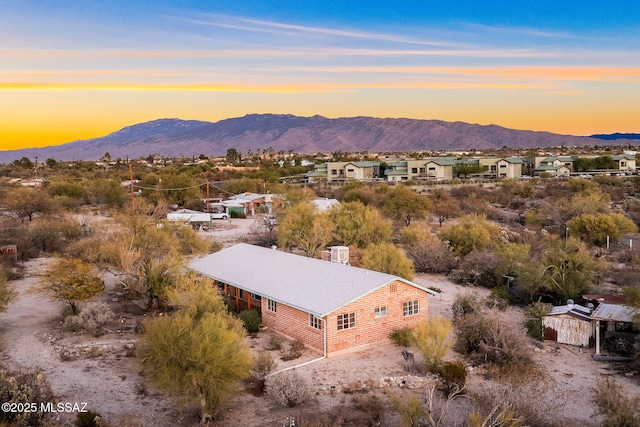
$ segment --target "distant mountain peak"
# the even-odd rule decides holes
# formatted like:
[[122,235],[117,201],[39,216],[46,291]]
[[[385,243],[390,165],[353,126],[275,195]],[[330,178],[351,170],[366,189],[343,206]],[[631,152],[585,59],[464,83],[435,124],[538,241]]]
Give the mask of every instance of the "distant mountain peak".
[[156,153],[169,157],[207,155],[225,155],[228,149],[233,148],[245,153],[249,150],[272,148],[276,151],[286,151],[293,150],[300,153],[368,151],[372,152],[479,149],[501,148],[505,146],[515,148],[528,148],[558,146],[577,146],[603,144],[601,139],[554,134],[549,132],[539,132],[508,129],[498,125],[483,125],[435,120],[399,118],[345,117],[333,119],[318,115],[304,117],[287,114],[256,114],[213,122],[172,118],[163,118],[129,126],[100,138],[78,141],[58,146],[35,149],[0,151],[0,162],[5,163],[24,157],[53,158],[57,160],[96,160],[107,151],[114,158],[137,158]]

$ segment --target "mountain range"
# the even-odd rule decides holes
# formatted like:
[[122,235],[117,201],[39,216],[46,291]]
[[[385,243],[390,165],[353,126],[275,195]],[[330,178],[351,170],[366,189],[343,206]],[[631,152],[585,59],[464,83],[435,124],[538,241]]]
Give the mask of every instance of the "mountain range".
[[157,154],[167,157],[189,157],[201,155],[225,155],[228,148],[234,148],[242,153],[271,147],[276,152],[293,150],[299,153],[308,153],[341,151],[348,152],[364,151],[375,152],[437,150],[494,149],[506,146],[513,148],[530,148],[560,146],[577,146],[630,143],[634,134],[622,134],[624,140],[588,137],[573,136],[542,132],[510,129],[495,125],[483,125],[435,120],[419,120],[415,119],[358,117],[330,119],[320,116],[306,117],[270,114],[252,114],[241,117],[227,119],[215,122],[173,119],[161,119],[130,126],[100,138],[76,141],[61,145],[38,148],[0,151],[0,163],[8,163],[23,157],[32,159],[37,156],[42,160],[53,158],[59,161],[78,160],[96,160],[108,153],[114,158],[137,158]]

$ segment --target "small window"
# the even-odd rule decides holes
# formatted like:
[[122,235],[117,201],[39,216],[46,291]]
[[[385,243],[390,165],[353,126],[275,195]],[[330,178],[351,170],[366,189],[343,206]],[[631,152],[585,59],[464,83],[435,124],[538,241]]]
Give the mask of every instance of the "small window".
[[317,329],[321,330],[322,328],[322,320],[319,318],[315,316],[310,314],[309,317],[309,326],[315,329]]
[[413,168],[411,169],[412,173],[416,173],[418,172],[418,168]]
[[331,172],[332,175],[337,175],[337,171],[336,169],[332,169]]
[[337,316],[337,329],[340,330],[348,329],[357,327],[356,326],[356,313],[350,313],[346,314],[342,314]]
[[390,292],[393,292],[391,293],[396,292],[397,292],[397,283],[393,283],[389,285]]
[[506,168],[508,166],[506,164],[502,164],[498,167],[502,168]]
[[404,302],[403,305],[403,315],[405,316],[409,316],[413,315],[418,314],[419,310],[419,300],[412,300],[414,301]]
[[435,171],[436,169],[436,167],[429,167],[428,170],[431,171]]
[[387,307],[385,306],[381,306],[383,307],[376,307],[374,310],[374,317],[377,318],[383,317],[387,315]]
[[239,289],[237,290],[238,294],[237,294],[239,299],[243,299],[243,290],[241,289]]
[[259,301],[261,300],[261,295],[255,294],[256,293],[251,293],[251,298],[252,298]]
[[277,306],[275,301],[270,299],[268,299],[267,302],[267,308],[268,310],[273,312],[277,312]]
[[354,169],[350,168],[351,169],[347,169],[347,172],[352,173],[355,171]]

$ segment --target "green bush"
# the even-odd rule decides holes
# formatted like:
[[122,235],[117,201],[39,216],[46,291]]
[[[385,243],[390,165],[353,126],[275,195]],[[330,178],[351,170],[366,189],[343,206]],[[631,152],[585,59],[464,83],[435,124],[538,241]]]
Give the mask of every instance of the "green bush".
[[244,219],[246,218],[246,214],[243,212],[231,211],[230,213],[230,217],[233,218],[240,218]]
[[456,395],[462,393],[465,387],[467,374],[466,366],[460,361],[455,361],[453,362],[444,362],[440,368],[439,372],[438,372],[447,388],[448,395]]
[[552,310],[552,304],[537,302],[525,308],[525,316],[524,325],[527,331],[528,335],[539,340],[543,340],[544,335],[543,318]]
[[390,333],[389,337],[396,345],[404,347],[408,347],[412,345],[414,341],[415,337],[414,330],[409,327],[405,327],[401,328],[396,328]]
[[249,333],[253,333],[258,332],[261,324],[261,317],[259,313],[255,310],[244,310],[239,313],[239,317],[242,322],[244,327]]

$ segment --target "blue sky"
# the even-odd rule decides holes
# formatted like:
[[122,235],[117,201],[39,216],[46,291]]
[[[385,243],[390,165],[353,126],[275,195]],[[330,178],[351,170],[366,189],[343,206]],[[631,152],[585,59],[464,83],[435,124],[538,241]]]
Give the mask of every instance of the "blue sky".
[[393,2],[179,1],[58,1],[0,0],[0,130],[0,149],[59,144],[77,139],[101,136],[131,124],[167,116],[214,121],[251,113],[288,113],[301,115],[402,117],[449,120],[582,135],[603,132],[640,132],[640,8],[632,1],[597,2],[479,2],[401,1]]

